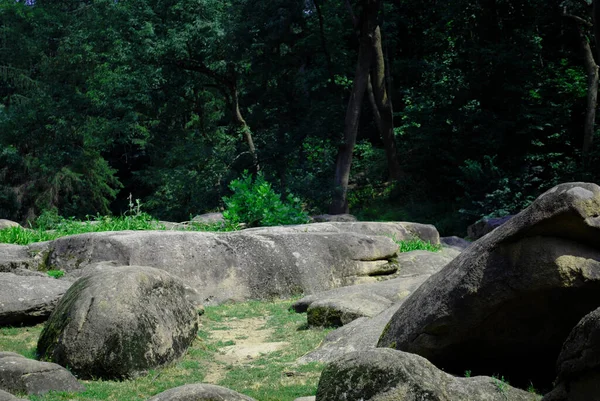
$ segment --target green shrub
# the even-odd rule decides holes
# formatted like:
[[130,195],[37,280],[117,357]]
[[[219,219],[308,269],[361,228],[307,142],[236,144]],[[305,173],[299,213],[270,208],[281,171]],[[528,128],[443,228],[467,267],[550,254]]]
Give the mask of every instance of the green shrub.
[[65,272],[61,270],[50,270],[46,272],[48,276],[57,279],[65,275]]
[[227,208],[224,212],[224,218],[231,224],[247,223],[247,227],[284,225],[289,224],[299,224],[308,222],[308,216],[302,209],[300,200],[289,193],[284,200],[273,189],[261,173],[256,174],[255,180],[246,170],[240,178],[232,181],[228,187],[234,192],[230,197],[223,198]]

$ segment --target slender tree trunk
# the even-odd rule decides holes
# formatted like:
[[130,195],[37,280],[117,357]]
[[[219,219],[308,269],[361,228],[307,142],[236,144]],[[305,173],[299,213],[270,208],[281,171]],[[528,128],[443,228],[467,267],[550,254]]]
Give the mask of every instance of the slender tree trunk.
[[372,44],[373,50],[373,56],[370,79],[369,92],[371,102],[378,111],[375,115],[376,120],[385,149],[388,166],[389,176],[392,180],[397,180],[401,178],[403,173],[398,160],[397,151],[393,128],[393,110],[392,101],[387,89],[385,61],[383,52],[381,32],[379,25],[375,30]]
[[248,146],[253,162],[253,168],[254,172],[258,172],[261,169],[258,163],[258,159],[250,128],[243,117],[240,110],[239,104],[237,87],[234,85],[230,88],[231,94],[231,102],[233,121],[234,125],[239,129],[243,136]]
[[369,71],[373,54],[373,47],[372,43],[377,25],[377,16],[380,4],[380,0],[361,0],[362,9],[358,58],[351,95],[348,103],[344,127],[344,135],[343,142],[339,147],[335,170],[333,199],[330,209],[330,214],[342,214],[348,212],[348,185],[353,154],[358,128],[362,103],[369,79]]
[[580,27],[580,44],[584,58],[584,65],[587,77],[588,90],[587,88],[586,113],[584,123],[584,130],[582,151],[584,158],[588,155],[592,144],[595,127],[595,122],[598,97],[598,93],[599,71],[590,45],[585,34],[584,34]]

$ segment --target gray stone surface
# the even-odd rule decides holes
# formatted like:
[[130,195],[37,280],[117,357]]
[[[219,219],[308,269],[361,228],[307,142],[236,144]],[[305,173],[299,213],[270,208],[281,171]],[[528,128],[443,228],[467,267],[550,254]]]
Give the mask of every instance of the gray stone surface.
[[308,295],[293,304],[292,308],[299,313],[306,312],[311,303],[323,300],[334,300],[338,298],[347,298],[353,296],[366,296],[375,295],[386,298],[392,302],[396,302],[406,297],[415,290],[432,274],[438,271],[457,256],[460,252],[456,250],[444,248],[441,252],[413,251],[399,254],[395,261],[399,269],[389,279],[373,282],[343,287]]
[[78,382],[76,378],[68,371],[63,367],[53,363],[42,362],[26,358],[18,354],[9,352],[0,352],[0,389],[12,393],[20,393],[40,395],[50,391],[81,392],[85,390],[84,386]]
[[343,287],[306,296],[297,301],[292,305],[292,309],[299,313],[306,312],[312,303],[324,300],[340,299],[355,296],[363,297],[372,295],[385,298],[392,302],[396,302],[405,298],[417,289],[430,275],[415,275],[417,276],[399,277],[393,279],[376,282]]
[[63,281],[48,277],[30,276],[19,276],[12,273],[0,273],[0,326],[19,326],[36,324],[46,320],[60,299],[70,286],[69,282]]
[[257,401],[252,398],[221,386],[201,383],[199,384],[190,384],[174,388],[161,393],[149,399],[148,401]]
[[489,233],[509,220],[514,216],[512,215],[508,215],[503,217],[495,218],[486,218],[482,219],[471,225],[467,229],[467,236],[473,241],[478,239]]
[[390,349],[374,349],[350,353],[329,364],[322,373],[317,390],[316,400],[321,401],[360,400],[365,401],[496,401],[538,401],[540,396],[514,388],[505,383],[487,376],[481,376],[466,378],[456,377],[445,373],[420,356]]
[[361,317],[372,317],[380,313],[392,305],[392,301],[376,294],[357,293],[353,294],[352,293],[333,298],[317,300],[310,305],[307,311],[307,322],[310,327],[339,327],[349,323],[354,320]]
[[600,400],[600,307],[584,317],[571,332],[564,344],[557,361],[557,377],[555,381],[555,388],[550,393],[545,395],[543,401],[579,400],[594,401]]
[[333,215],[327,214],[323,214],[321,215],[311,216],[312,221],[315,222],[353,222],[358,221],[356,217],[350,214],[345,214]]
[[440,238],[437,229],[432,225],[408,222],[325,222],[321,223],[316,223],[300,225],[253,228],[242,231],[246,233],[252,232],[257,233],[288,233],[292,232],[333,233],[341,233],[346,232],[367,235],[382,235],[392,237],[397,240],[405,240],[417,238],[432,244],[440,244]]
[[196,223],[205,224],[214,224],[225,223],[225,219],[224,218],[223,213],[217,212],[213,212],[215,213],[207,213],[195,216],[191,221]]
[[112,262],[117,265],[143,265],[163,269],[183,279],[185,283],[199,292],[198,304],[213,304],[228,300],[265,299],[301,293],[311,293],[367,280],[376,281],[381,274],[392,274],[398,269],[393,260],[398,246],[389,238],[382,236],[369,236],[345,232],[328,233],[282,232],[253,232],[245,230],[240,232],[224,233],[163,231],[112,232],[84,234],[58,239],[52,242],[52,251],[48,260],[49,265],[69,272],[102,262]]
[[185,289],[181,280],[162,270],[139,266],[124,266],[105,270],[82,278],[75,282],[59,302],[41,334],[38,343],[37,351],[41,358],[67,366],[81,378],[121,379],[134,377],[148,370],[171,363],[182,356],[196,337],[198,326],[196,310],[185,298]]
[[382,332],[391,318],[401,305],[403,301],[400,301],[373,318],[359,318],[329,333],[328,334],[319,348],[305,355],[297,360],[297,363],[302,364],[317,362],[325,363],[333,361],[346,354],[357,351],[375,349]]
[[15,396],[9,393],[2,390],[0,390],[0,401],[28,401],[23,399],[22,399]]
[[472,242],[456,236],[451,236],[447,237],[441,237],[440,240],[441,244],[445,247],[447,247],[462,251],[470,246]]
[[32,262],[32,259],[28,251],[28,247],[19,245],[7,244],[0,244],[0,272],[11,272],[16,269],[21,268],[28,268]]
[[600,215],[600,186],[584,183],[570,183],[557,186],[542,195],[528,208],[470,246],[439,272],[432,276],[408,298],[391,320],[378,343],[382,347],[391,347],[423,356],[447,372],[462,374],[466,369],[489,375],[500,374],[511,378],[511,383],[526,386],[531,380],[537,388],[549,386],[556,375],[553,368],[563,343],[570,331],[582,317],[600,305]]
[[4,219],[0,219],[0,230],[13,227],[21,227],[19,223],[10,220]]

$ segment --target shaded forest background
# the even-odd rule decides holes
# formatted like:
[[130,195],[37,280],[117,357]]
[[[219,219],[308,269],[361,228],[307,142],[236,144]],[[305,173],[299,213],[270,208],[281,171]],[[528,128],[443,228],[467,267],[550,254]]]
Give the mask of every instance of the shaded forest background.
[[[546,189],[564,181],[598,181],[600,170],[595,111],[598,87],[598,7],[595,1],[513,0],[251,0],[42,0],[28,1],[0,0],[0,217],[25,222],[54,207],[65,217],[124,212],[129,194],[143,202],[144,210],[163,220],[182,221],[194,215],[221,208],[230,182],[247,171],[261,173],[281,194],[294,193],[310,213],[349,211],[368,220],[406,220],[435,224],[442,233],[464,235],[465,227],[481,217],[517,212]],[[349,175],[344,183],[344,168],[352,166]]]

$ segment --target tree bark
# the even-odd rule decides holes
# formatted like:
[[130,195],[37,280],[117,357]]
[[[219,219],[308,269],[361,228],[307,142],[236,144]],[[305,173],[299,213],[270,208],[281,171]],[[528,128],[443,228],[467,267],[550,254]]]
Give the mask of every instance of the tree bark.
[[344,126],[344,135],[342,144],[339,146],[335,169],[333,198],[330,210],[330,214],[342,214],[348,212],[348,185],[353,154],[358,128],[363,98],[366,90],[369,78],[369,71],[373,55],[373,41],[377,24],[377,17],[381,0],[361,0],[362,7],[358,58],[352,90],[347,108]]
[[598,87],[599,77],[598,66],[596,63],[590,44],[586,36],[579,27],[580,40],[580,44],[584,58],[584,65],[587,77],[588,90],[587,88],[586,113],[584,123],[584,129],[582,153],[585,158],[589,153],[593,141],[597,103],[598,99]]
[[378,112],[374,114],[381,137],[385,147],[389,175],[390,179],[397,180],[404,176],[398,160],[397,151],[393,127],[393,110],[392,101],[387,89],[385,61],[383,52],[381,30],[379,26],[375,30],[372,45],[373,56],[370,79],[369,94],[374,109],[377,108]]
[[233,85],[230,90],[231,90],[231,103],[233,120],[234,124],[239,130],[242,134],[248,146],[251,157],[252,155],[253,165],[253,172],[258,172],[260,168],[257,155],[250,128],[243,117],[240,110],[239,105],[237,86]]

